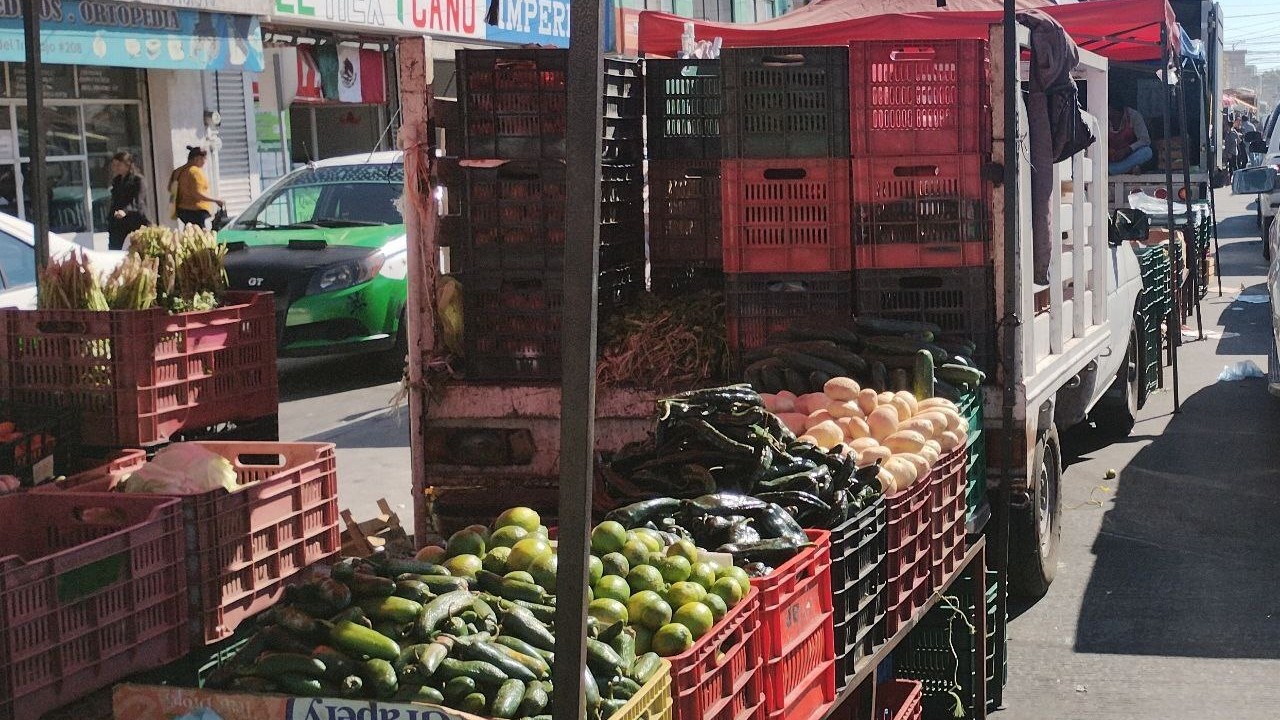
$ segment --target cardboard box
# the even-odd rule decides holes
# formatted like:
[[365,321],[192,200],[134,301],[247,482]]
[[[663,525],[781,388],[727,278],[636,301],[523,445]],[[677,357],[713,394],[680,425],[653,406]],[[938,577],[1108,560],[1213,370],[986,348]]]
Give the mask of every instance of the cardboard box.
[[365,700],[347,700],[331,698],[297,698],[280,695],[246,694],[183,687],[119,684],[113,690],[113,720],[263,720],[484,720],[475,716],[453,710],[425,704],[387,703]]

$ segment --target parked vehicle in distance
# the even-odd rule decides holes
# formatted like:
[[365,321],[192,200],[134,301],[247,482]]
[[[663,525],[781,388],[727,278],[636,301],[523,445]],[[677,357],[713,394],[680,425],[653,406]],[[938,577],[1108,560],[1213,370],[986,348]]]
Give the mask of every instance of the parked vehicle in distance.
[[218,234],[229,248],[225,264],[232,289],[275,292],[279,355],[293,357],[386,351],[388,362],[401,368],[407,347],[404,314],[407,270],[405,224],[397,203],[405,184],[401,152],[381,152],[323,160],[283,176]]
[[[37,298],[37,278],[34,239],[34,229],[33,224],[0,212],[0,307],[15,307],[21,309],[35,309]],[[80,252],[86,255],[97,270],[104,274],[110,272],[126,255],[121,251],[97,251],[89,249],[51,233],[49,237],[49,250],[51,259],[61,258],[73,252]]]

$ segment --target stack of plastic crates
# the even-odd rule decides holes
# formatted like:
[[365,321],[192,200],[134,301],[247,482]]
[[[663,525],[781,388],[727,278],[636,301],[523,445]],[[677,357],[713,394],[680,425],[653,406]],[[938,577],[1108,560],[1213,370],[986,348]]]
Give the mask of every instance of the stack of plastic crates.
[[[467,331],[464,335],[466,376],[473,381],[541,381],[558,379],[560,371],[560,315],[568,198],[565,165],[568,53],[558,49],[461,50],[457,53],[462,137],[463,234],[451,251],[451,262],[462,282]],[[602,320],[643,291],[645,280],[644,179],[643,159],[644,77],[638,61],[605,60],[602,137],[599,303]]]
[[677,59],[657,59],[646,61],[646,85],[649,174],[649,236],[651,289],[659,295],[680,296],[701,290],[723,290],[724,279],[721,256],[721,137],[722,94],[719,60]]
[[974,389],[964,393],[957,405],[960,413],[968,423],[966,471],[966,521],[970,530],[983,523],[990,512],[987,500],[987,483],[986,464],[987,460],[986,437],[983,426],[984,418],[984,395],[980,389]]
[[1167,244],[1134,248],[1140,264],[1143,285],[1138,304],[1144,324],[1140,329],[1142,344],[1140,360],[1142,372],[1142,386],[1144,397],[1159,388],[1162,364],[1161,353],[1163,337],[1162,326],[1170,314],[1173,304],[1169,284],[1170,256]]
[[849,67],[848,47],[727,48],[719,66],[723,97],[721,179],[722,264],[726,275],[726,317],[731,351],[740,352],[759,347],[773,330],[784,329],[796,319],[817,317],[834,322],[847,321],[851,315],[852,252],[850,228]]

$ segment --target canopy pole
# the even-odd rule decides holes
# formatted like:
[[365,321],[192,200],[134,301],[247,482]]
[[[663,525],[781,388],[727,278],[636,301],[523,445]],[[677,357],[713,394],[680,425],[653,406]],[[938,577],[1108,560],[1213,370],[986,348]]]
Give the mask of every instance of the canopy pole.
[[[1194,250],[1195,256],[1194,261],[1189,263],[1191,270],[1190,276],[1199,341],[1205,340],[1201,305],[1200,282],[1200,259],[1198,245],[1198,229],[1194,222],[1194,212],[1192,206],[1192,195],[1190,165],[1190,142],[1189,119],[1187,112],[1186,89],[1181,70],[1178,76],[1178,83],[1175,89],[1181,118],[1181,136],[1184,146],[1182,172],[1186,197],[1184,198],[1185,214],[1190,246],[1187,251],[1189,261]],[[1205,146],[1202,159],[1208,166],[1208,150]]]
[[27,168],[22,172],[25,178],[24,189],[28,206],[26,218],[33,226],[37,271],[42,273],[49,261],[49,224],[46,161],[46,131],[43,106],[43,75],[41,57],[41,17],[42,3],[38,0],[22,0],[22,9],[26,58],[25,65],[28,139],[29,147]]
[[586,596],[594,455],[595,382],[596,370],[602,108],[602,2],[574,2],[570,9],[571,34],[568,55],[566,138],[566,240],[564,246],[561,347],[562,357],[558,559],[559,591],[555,617],[554,715],[561,718],[586,718],[583,675],[586,667]]
[[[1170,272],[1169,279],[1172,305],[1167,324],[1170,360],[1173,378],[1174,413],[1180,412],[1179,366],[1178,361],[1178,346],[1181,340],[1182,315],[1180,293],[1180,279],[1175,256],[1177,230],[1174,216],[1173,181],[1172,163],[1165,161],[1167,218],[1169,234]],[[1163,85],[1163,125],[1165,137],[1169,138],[1172,116],[1172,87],[1169,82],[1171,56],[1167,25],[1161,24],[1161,37],[1163,69],[1160,77]]]

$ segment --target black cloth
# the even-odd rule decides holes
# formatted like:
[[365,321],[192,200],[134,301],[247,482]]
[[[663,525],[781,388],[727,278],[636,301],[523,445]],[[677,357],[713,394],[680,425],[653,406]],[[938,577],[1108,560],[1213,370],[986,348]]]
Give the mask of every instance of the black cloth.
[[[127,236],[138,229],[149,224],[143,178],[134,172],[112,178],[110,193],[110,207],[108,217],[109,248],[113,250],[123,249]],[[124,217],[116,217],[116,212],[124,212]]]
[[208,221],[211,215],[207,210],[185,210],[179,209],[176,214],[177,219],[186,224],[195,224],[202,228],[208,228]]

